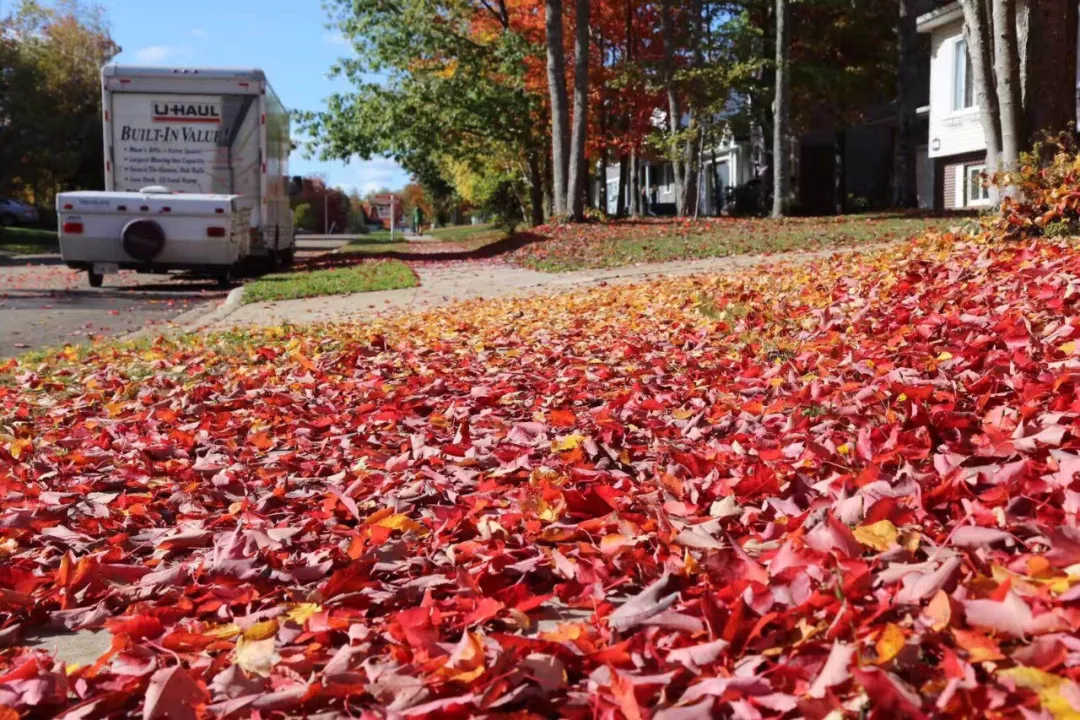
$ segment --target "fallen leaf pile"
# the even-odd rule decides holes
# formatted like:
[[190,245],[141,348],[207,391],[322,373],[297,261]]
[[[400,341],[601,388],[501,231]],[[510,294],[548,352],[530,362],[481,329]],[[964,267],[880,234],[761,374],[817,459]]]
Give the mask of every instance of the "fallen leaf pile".
[[[1080,374],[1080,253],[1064,241],[1016,244],[935,235],[891,250],[729,275],[603,288],[562,296],[472,303],[365,324],[267,331],[62,354],[37,367],[3,367],[13,381],[0,391],[0,652],[0,716],[53,717],[440,716],[658,718],[904,717],[1073,718],[1080,716],[1080,469],[1077,386]],[[92,665],[66,666],[21,638],[42,628],[107,628],[112,648]]]
[[545,238],[540,242],[531,242],[509,254],[511,262],[540,270],[558,272],[577,269],[609,267],[646,262],[660,262],[744,254],[815,250],[907,239],[956,224],[955,220],[900,216],[866,215],[829,218],[801,217],[774,219],[723,217],[695,218],[648,217],[588,223],[554,223],[530,229],[525,235]]

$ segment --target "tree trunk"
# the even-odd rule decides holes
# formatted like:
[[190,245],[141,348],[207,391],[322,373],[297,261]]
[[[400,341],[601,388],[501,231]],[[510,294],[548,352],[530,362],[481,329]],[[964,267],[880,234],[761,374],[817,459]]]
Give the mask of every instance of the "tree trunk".
[[540,153],[536,148],[530,148],[527,153],[527,158],[529,178],[529,190],[531,218],[531,225],[535,227],[544,224],[544,205],[543,176],[541,168]]
[[628,184],[629,158],[625,152],[621,152],[619,162],[619,173],[618,192],[616,206],[616,216],[620,218],[625,217],[627,210],[626,196]]
[[833,176],[835,215],[844,215],[846,208],[846,129],[840,124],[834,133],[834,171]]
[[[664,49],[663,62],[664,81],[668,103],[669,133],[674,138],[680,132],[682,115],[679,96],[675,84],[675,67],[674,24],[672,9],[672,0],[662,0],[662,33]],[[677,148],[672,142],[671,151],[675,186],[676,214],[682,216],[686,208],[681,204],[685,200],[684,191],[683,164]]]
[[553,210],[556,215],[563,215],[566,211],[569,152],[568,103],[565,79],[565,52],[563,42],[563,9],[562,0],[545,0],[547,70],[552,120],[551,132],[552,140]]
[[775,32],[776,68],[776,92],[774,104],[773,153],[773,217],[783,217],[789,212],[790,200],[790,149],[788,144],[790,119],[790,73],[789,69],[790,55],[790,15],[789,0],[776,0]]
[[1001,157],[998,168],[1005,170],[1014,169],[1018,162],[1022,139],[1021,122],[1022,105],[1019,80],[1019,55],[1017,45],[1015,0],[993,0],[994,54],[1001,129]]
[[918,204],[914,130],[917,100],[914,95],[918,82],[918,39],[916,21],[917,15],[916,0],[900,0],[898,4],[899,9],[898,26],[897,105],[898,111],[896,140],[894,145],[893,206],[901,208],[915,208]]
[[1072,69],[1077,67],[1078,4],[1075,0],[1040,0],[1027,3],[1027,40],[1024,46],[1026,62],[1022,64],[1023,76],[1021,84],[1025,100],[1025,146],[1029,146],[1042,137],[1043,133],[1062,133],[1070,123],[1076,122],[1076,76]]
[[567,208],[573,221],[580,222],[584,220],[584,203],[588,173],[585,148],[588,125],[589,16],[590,12],[590,0],[576,0],[575,5],[576,25],[575,48],[573,128],[567,192]]
[[[608,122],[610,109],[608,103],[606,83],[602,81],[599,89],[600,101],[600,135],[602,143],[600,162],[598,197],[597,203],[602,213],[606,215],[608,211],[608,186],[607,182],[608,168],[610,160]],[[597,42],[600,65],[601,77],[604,77],[605,59],[604,37],[598,33]]]
[[993,56],[991,40],[990,18],[983,0],[961,0],[964,16],[964,35],[970,57],[977,105],[980,110],[980,117],[987,149],[987,171],[991,176],[996,172],[1001,148],[1001,128],[999,122],[999,108],[993,73]]

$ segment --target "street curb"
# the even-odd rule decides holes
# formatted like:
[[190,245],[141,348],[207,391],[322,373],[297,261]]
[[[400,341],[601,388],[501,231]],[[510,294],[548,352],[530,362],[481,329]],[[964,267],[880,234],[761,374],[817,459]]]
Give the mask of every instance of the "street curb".
[[225,300],[218,306],[208,310],[206,303],[185,312],[173,319],[168,326],[140,328],[116,339],[121,342],[133,341],[144,337],[164,334],[169,331],[194,332],[204,328],[208,325],[223,319],[237,310],[242,304],[244,286],[242,285],[231,290]]
[[181,316],[174,322],[178,325],[183,325],[184,331],[197,331],[230,315],[242,305],[243,300],[244,286],[241,285],[231,290],[223,303],[207,313],[199,313],[189,320]]

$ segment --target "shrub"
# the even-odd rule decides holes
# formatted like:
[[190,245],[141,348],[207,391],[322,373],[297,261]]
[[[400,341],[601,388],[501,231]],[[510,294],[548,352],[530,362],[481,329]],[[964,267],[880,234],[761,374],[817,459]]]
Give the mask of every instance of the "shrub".
[[999,216],[992,224],[1011,237],[1058,236],[1074,234],[1080,225],[1080,151],[1072,134],[1068,132],[1048,137],[1037,143],[1030,152],[1023,153],[1016,171],[998,173],[991,181],[996,187],[1009,189],[1009,196],[1003,198]]
[[493,223],[499,228],[511,233],[522,223],[524,216],[522,204],[516,188],[512,180],[501,180],[486,197],[481,209],[483,214],[491,218]]
[[310,231],[314,230],[315,219],[310,206],[308,203],[300,203],[294,210],[294,227],[301,230]]

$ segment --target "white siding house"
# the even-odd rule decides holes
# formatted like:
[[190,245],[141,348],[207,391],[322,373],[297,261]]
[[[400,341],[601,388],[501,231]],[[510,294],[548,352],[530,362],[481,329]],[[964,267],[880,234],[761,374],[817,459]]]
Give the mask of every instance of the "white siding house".
[[989,204],[989,197],[979,175],[985,168],[986,146],[974,92],[970,60],[963,34],[963,11],[957,1],[918,18],[918,31],[931,35],[931,73],[929,115],[928,157],[931,162],[920,174],[921,186],[932,181],[937,187],[935,206],[945,209],[975,208]]
[[[929,167],[920,167],[920,185],[932,181],[934,188],[934,206],[939,209],[977,208],[990,204],[989,193],[981,177],[986,165],[986,146],[974,88],[970,61],[963,33],[963,12],[959,2],[952,2],[917,18],[918,32],[929,35],[931,40],[930,87],[930,100],[928,108],[929,124],[927,155]],[[1023,77],[1026,60],[1027,31],[1025,23],[1019,23],[1017,36]],[[1023,14],[1030,3],[1039,0],[1017,0],[1017,12]],[[1080,68],[1061,68],[1077,80],[1080,89]],[[932,180],[924,179],[924,171]]]

